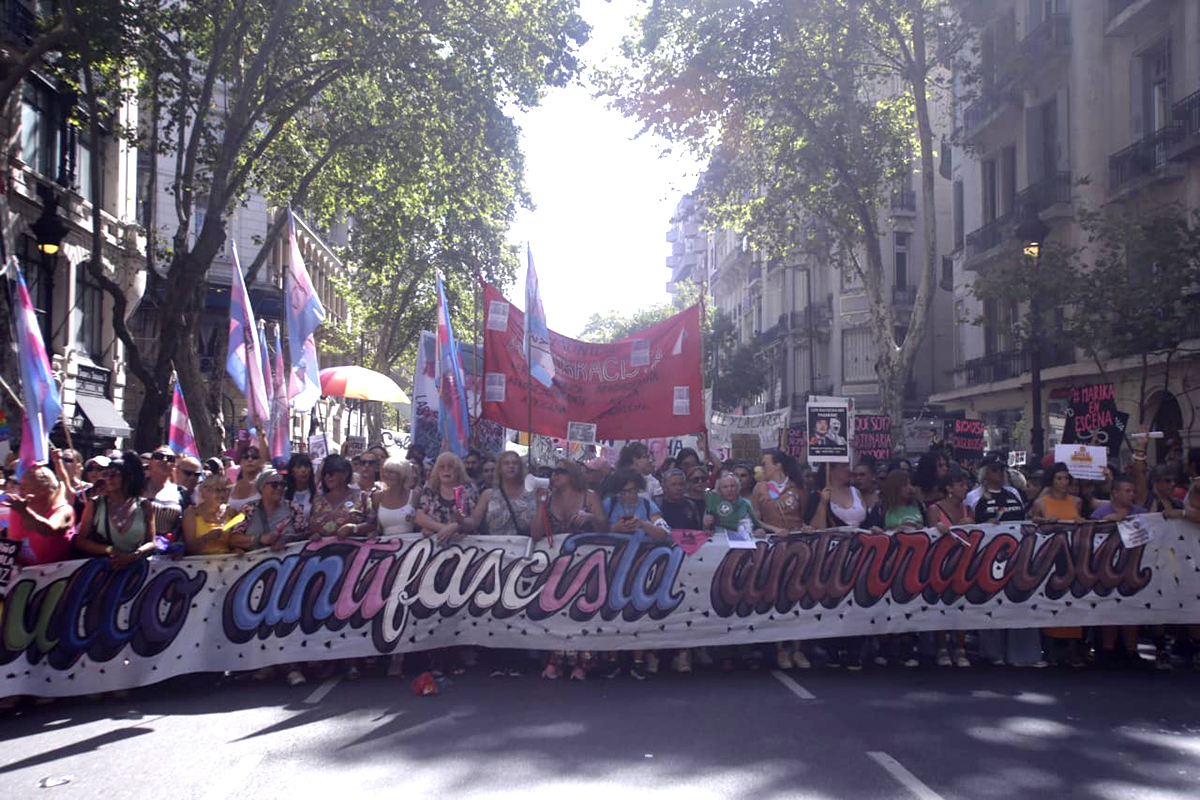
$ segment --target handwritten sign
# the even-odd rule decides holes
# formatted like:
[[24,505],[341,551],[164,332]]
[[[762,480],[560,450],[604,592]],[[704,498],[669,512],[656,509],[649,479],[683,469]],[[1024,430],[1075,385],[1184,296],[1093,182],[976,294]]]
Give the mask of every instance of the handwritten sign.
[[730,437],[731,447],[731,458],[736,462],[746,462],[752,464],[757,464],[761,458],[762,445],[760,436],[756,433],[731,433]]
[[957,419],[946,421],[944,438],[947,444],[953,448],[955,461],[966,464],[974,464],[981,461],[985,448],[985,426],[982,420]]
[[6,539],[0,539],[0,604],[2,604],[17,576],[16,559],[20,544],[19,542]]
[[807,431],[804,423],[790,424],[786,430],[786,437],[785,444],[787,453],[797,459],[802,459],[806,453],[807,435]]
[[1066,416],[1062,444],[1090,444],[1106,447],[1110,455],[1115,457],[1119,452],[1129,415],[1119,411],[1116,404],[1114,387],[1112,383],[1100,383],[1071,388],[1069,404],[1065,412]]
[[856,414],[854,420],[854,435],[853,446],[856,457],[867,453],[879,461],[886,461],[891,457],[893,446],[891,423],[891,417],[887,415]]

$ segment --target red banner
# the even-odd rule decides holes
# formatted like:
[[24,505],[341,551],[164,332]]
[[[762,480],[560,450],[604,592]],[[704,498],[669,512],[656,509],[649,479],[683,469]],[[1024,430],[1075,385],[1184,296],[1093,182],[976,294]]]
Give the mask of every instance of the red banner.
[[[533,433],[565,438],[569,422],[596,424],[596,439],[636,439],[698,433],[704,426],[704,409],[700,371],[699,306],[693,306],[622,341],[603,345],[583,342],[550,332],[550,344],[556,372],[550,388],[534,381],[532,397]],[[483,417],[523,432],[528,426],[527,400],[530,384],[523,346],[524,313],[508,302],[494,287],[484,283],[485,343],[485,375]]]

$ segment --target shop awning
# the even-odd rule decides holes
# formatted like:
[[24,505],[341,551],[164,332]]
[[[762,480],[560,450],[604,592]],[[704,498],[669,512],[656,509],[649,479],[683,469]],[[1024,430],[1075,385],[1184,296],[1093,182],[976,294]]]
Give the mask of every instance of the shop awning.
[[133,431],[113,403],[106,398],[97,396],[78,394],[75,399],[79,407],[92,425],[96,435],[103,437],[126,437]]

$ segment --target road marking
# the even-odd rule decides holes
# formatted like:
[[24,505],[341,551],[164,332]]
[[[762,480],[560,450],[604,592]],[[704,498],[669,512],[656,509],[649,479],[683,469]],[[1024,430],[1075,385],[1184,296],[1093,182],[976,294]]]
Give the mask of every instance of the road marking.
[[781,670],[772,670],[771,674],[784,685],[787,689],[798,697],[803,700],[816,700],[815,696],[810,692]]
[[264,758],[264,754],[259,753],[245,756],[224,772],[202,797],[201,800],[223,800],[236,792],[249,776],[254,769]]
[[304,701],[305,704],[317,704],[332,691],[341,680],[341,676],[335,676],[328,679],[313,691]]
[[870,751],[865,754],[876,762],[921,800],[944,800],[941,796],[925,784],[893,757],[883,751]]

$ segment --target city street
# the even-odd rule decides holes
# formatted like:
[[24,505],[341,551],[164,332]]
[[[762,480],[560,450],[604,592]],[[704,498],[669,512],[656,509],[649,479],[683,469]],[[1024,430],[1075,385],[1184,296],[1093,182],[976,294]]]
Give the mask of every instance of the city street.
[[581,684],[477,675],[446,679],[438,696],[414,697],[404,681],[375,676],[288,688],[281,680],[261,684],[192,676],[134,692],[126,699],[71,699],[5,716],[0,729],[5,755],[0,771],[0,791],[6,797],[348,797],[375,794],[406,797],[955,798],[1195,798],[1200,781],[1200,702],[1196,675],[1117,672],[924,667],[913,670],[759,672],[662,674],[640,684],[626,677]]

